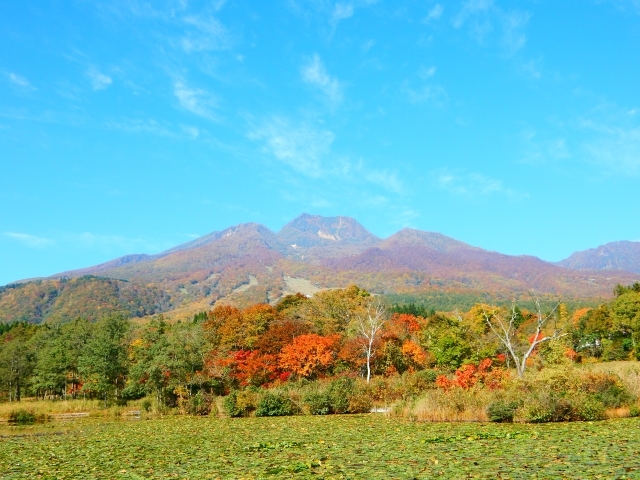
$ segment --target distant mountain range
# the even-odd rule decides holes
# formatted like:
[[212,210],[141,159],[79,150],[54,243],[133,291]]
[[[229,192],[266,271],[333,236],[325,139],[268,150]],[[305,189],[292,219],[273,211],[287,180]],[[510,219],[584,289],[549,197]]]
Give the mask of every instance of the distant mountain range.
[[[54,288],[56,279],[90,276],[102,277],[93,282],[114,281],[102,290],[111,292],[109,304],[138,316],[165,311],[186,315],[209,308],[220,300],[241,305],[262,302],[275,302],[284,295],[297,292],[311,294],[322,288],[342,287],[354,283],[378,293],[399,293],[417,295],[435,291],[490,293],[505,296],[525,294],[550,295],[577,298],[604,298],[610,296],[615,285],[632,283],[640,278],[640,242],[620,242],[577,253],[555,265],[532,256],[510,256],[477,248],[438,233],[404,229],[386,239],[377,238],[351,217],[326,217],[303,214],[275,233],[261,225],[253,223],[242,224],[209,234],[156,255],[129,255],[95,266],[59,274],[50,279],[38,280],[39,284]],[[30,282],[0,291],[0,322],[28,317],[33,310],[34,288]],[[115,289],[144,291],[144,301],[139,301],[134,308],[121,308]],[[61,317],[53,302],[45,312],[33,317],[35,321]],[[97,288],[90,288],[78,289],[88,295]],[[62,316],[67,319],[72,312]]]
[[601,270],[626,271],[640,274],[640,242],[622,241],[605,244],[593,249],[589,249],[584,251],[576,252],[566,259],[558,262],[558,265],[571,269],[580,270]]

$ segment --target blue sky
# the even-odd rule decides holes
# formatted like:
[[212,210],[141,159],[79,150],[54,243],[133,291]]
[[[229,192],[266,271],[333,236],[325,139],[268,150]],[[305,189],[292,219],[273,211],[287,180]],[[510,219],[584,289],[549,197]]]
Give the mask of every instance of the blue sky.
[[163,0],[151,2],[134,0],[49,2],[25,0],[1,4],[0,26],[0,284],[91,265],[129,253],[156,253],[203,234],[253,220],[276,231],[301,212],[353,216],[378,236],[385,237],[404,227],[440,232],[474,245],[510,254],[529,254],[556,262],[574,252],[617,240],[640,240],[640,218],[637,212],[640,178],[640,0],[491,1],[277,0],[270,2]]

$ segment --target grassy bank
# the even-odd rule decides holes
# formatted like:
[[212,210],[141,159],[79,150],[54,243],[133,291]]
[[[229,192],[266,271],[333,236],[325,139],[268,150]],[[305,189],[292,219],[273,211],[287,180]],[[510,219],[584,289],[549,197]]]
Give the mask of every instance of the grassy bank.
[[44,418],[67,414],[72,414],[87,413],[90,417],[113,418],[117,418],[128,414],[132,411],[144,411],[143,405],[143,400],[128,402],[126,406],[122,406],[112,405],[105,408],[104,402],[100,400],[84,400],[80,399],[72,400],[38,400],[26,398],[19,402],[8,402],[0,403],[0,421],[7,421],[10,417],[12,413],[19,411],[25,411],[29,412],[38,418]]
[[540,425],[504,424],[444,424],[418,423],[374,414],[366,415],[306,416],[267,418],[166,417],[162,419],[122,423],[92,424],[68,434],[2,438],[0,445],[0,469],[6,478],[281,478],[396,478],[578,478],[637,478],[640,474],[637,452],[640,441],[640,419],[627,419],[590,423],[565,423]]

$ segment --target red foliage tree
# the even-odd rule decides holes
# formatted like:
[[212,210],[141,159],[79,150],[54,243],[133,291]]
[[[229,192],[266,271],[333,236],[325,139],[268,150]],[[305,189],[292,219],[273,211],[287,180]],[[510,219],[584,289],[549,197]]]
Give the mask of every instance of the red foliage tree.
[[507,374],[502,368],[493,368],[493,361],[487,357],[477,365],[469,364],[463,366],[456,370],[454,378],[452,380],[443,375],[437,377],[436,381],[436,385],[444,390],[448,390],[454,387],[464,389],[468,389],[479,383],[492,390],[500,388]]

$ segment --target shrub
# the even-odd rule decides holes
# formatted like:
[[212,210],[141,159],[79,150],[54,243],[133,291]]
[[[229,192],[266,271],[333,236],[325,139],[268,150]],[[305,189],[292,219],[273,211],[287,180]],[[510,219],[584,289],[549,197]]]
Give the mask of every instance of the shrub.
[[189,413],[192,415],[198,415],[205,416],[210,414],[212,407],[212,396],[201,391],[199,391],[189,399],[188,406]]
[[255,413],[257,417],[274,416],[288,416],[293,414],[293,406],[291,400],[285,394],[281,393],[267,392],[259,400]]
[[640,407],[637,405],[632,405],[629,410],[629,416],[632,417],[636,417],[640,416]]
[[559,396],[555,394],[543,395],[533,398],[526,402],[522,410],[524,420],[533,423],[555,422],[566,421],[592,421],[606,419],[605,409],[604,405],[593,395],[577,393],[568,398]]
[[365,391],[357,391],[349,397],[348,413],[370,413],[372,406],[372,400],[370,395]]
[[244,391],[231,391],[223,401],[223,409],[226,414],[231,417],[238,417],[249,416],[251,412],[256,411],[257,401],[257,394],[252,390],[249,389]]
[[513,422],[514,416],[516,411],[519,406],[517,402],[507,402],[503,400],[493,401],[488,407],[487,410],[487,414],[491,422]]
[[330,404],[330,409],[331,413],[340,414],[347,413],[349,410],[349,397],[353,394],[354,386],[354,382],[352,379],[344,378],[340,378],[330,383],[327,392]]
[[427,390],[435,387],[435,383],[438,375],[436,371],[432,370],[422,370],[414,373],[405,373],[399,379],[399,384],[396,388],[399,397],[405,400],[411,398],[415,398]]
[[36,415],[33,411],[25,409],[18,409],[10,412],[8,418],[9,423],[22,424],[32,424],[38,422],[42,422],[46,420],[45,415]]
[[624,405],[627,405],[633,402],[634,398],[617,375],[609,373],[594,373],[591,372],[584,374],[581,378],[582,389],[588,393],[591,394],[607,408],[619,408]]
[[142,407],[147,413],[150,412],[152,406],[152,402],[149,398],[145,398],[142,402],[141,405]]
[[573,416],[573,411],[571,403],[568,400],[553,393],[531,397],[526,401],[522,410],[524,420],[531,423],[540,423],[564,421],[570,421]]
[[331,399],[329,395],[325,392],[316,391],[312,391],[307,393],[304,397],[303,401],[309,411],[310,415],[326,415],[331,413]]
[[586,395],[582,396],[573,397],[571,401],[572,407],[572,416],[571,420],[591,421],[602,420],[606,418],[605,407],[600,401],[592,396]]

